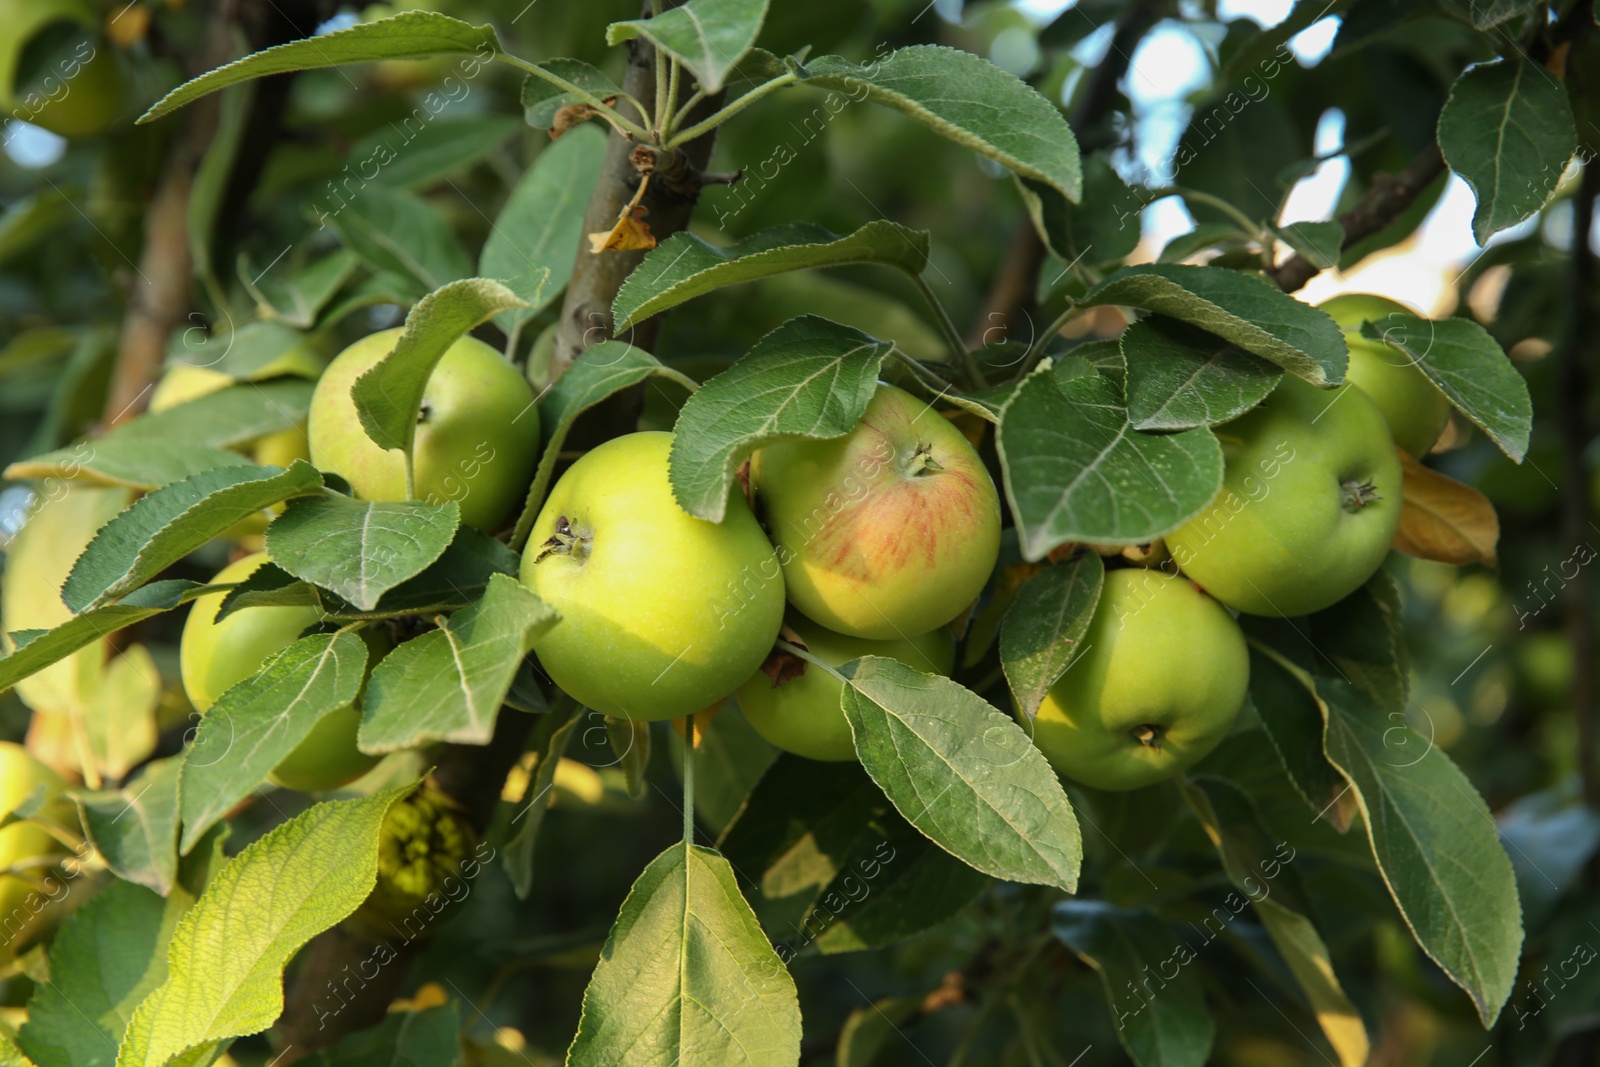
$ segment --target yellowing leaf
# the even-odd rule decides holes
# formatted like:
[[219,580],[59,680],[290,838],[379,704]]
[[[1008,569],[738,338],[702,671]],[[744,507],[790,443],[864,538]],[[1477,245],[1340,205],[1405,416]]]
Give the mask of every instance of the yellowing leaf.
[[1404,476],[1404,502],[1400,524],[1392,544],[1396,550],[1415,557],[1455,564],[1479,563],[1494,566],[1499,532],[1498,518],[1491,503],[1478,491],[1424,466],[1401,451],[1400,455]]
[[633,211],[620,218],[611,231],[590,233],[588,237],[591,245],[591,253],[598,254],[604,251],[630,251],[650,249],[656,247],[656,240],[649,227],[643,220],[644,210],[636,207]]

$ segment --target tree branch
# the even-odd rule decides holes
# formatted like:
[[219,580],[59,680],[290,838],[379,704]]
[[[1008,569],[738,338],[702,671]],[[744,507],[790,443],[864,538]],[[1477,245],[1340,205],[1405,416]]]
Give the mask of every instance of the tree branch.
[[[1161,17],[1165,7],[1163,0],[1136,0],[1123,9],[1105,56],[1086,84],[1070,119],[1082,156],[1111,144],[1117,135],[1109,121],[1116,104],[1119,84],[1140,41]],[[966,338],[969,349],[983,348],[989,335],[999,329],[1003,338],[1017,319],[1033,311],[1040,270],[1045,260],[1045,248],[1031,219],[1025,215],[1018,224],[1000,270],[982,307]]]
[[[1437,144],[1431,143],[1396,175],[1377,174],[1361,199],[1338,219],[1344,231],[1341,248],[1346,249],[1391,225],[1446,168]],[[1269,279],[1285,292],[1296,292],[1321,270],[1298,253],[1268,272]]]
[[[557,328],[552,376],[557,378],[586,348],[612,337],[611,305],[624,280],[645,255],[645,250],[592,252],[582,246],[566,291]],[[687,227],[703,185],[702,174],[709,161],[714,139],[713,133],[657,155],[651,181],[641,202],[646,211],[645,220],[658,242]],[[583,233],[609,232],[636,194],[641,176],[632,158],[639,143],[612,131],[600,177],[586,209]],[[635,120],[647,126],[656,101],[654,51],[644,38],[631,41],[629,65],[622,88],[646,109]],[[636,325],[623,340],[649,350],[661,325],[654,319]],[[723,94],[703,98],[688,117],[690,125],[716,112]],[[619,99],[617,109],[632,109]]]
[[[119,337],[118,355],[108,391],[103,423],[109,429],[138,415],[147,405],[151,388],[162,372],[168,339],[189,309],[193,266],[189,243],[187,211],[195,173],[214,136],[220,113],[220,97],[212,96],[196,102],[186,117],[186,126],[165,161],[161,177],[145,217],[145,239]],[[200,71],[219,67],[233,57],[230,26],[235,14],[235,0],[229,0],[219,7],[209,23]]]

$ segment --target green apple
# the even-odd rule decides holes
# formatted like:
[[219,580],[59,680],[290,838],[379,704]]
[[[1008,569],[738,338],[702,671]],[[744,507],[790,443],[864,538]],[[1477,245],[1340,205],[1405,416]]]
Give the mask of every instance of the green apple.
[[1344,329],[1350,352],[1346,381],[1364,391],[1383,413],[1396,444],[1416,459],[1428,453],[1448,422],[1452,405],[1448,398],[1408,356],[1386,344],[1361,336],[1362,322],[1370,321],[1379,331],[1385,329],[1385,320],[1390,314],[1415,315],[1416,311],[1386,298],[1365,294],[1343,294],[1318,305]]
[[[186,693],[196,710],[204,715],[225,691],[254,674],[268,657],[296,641],[306,629],[323,620],[321,612],[309,606],[276,606],[244,608],[219,621],[215,618],[226,593],[220,592],[197,597],[185,622],[180,645],[180,671]],[[365,774],[379,759],[359,751],[355,739],[361,716],[358,707],[351,705],[333,711],[319,720],[310,733],[275,767],[269,778],[281,786],[310,792],[335,788]],[[242,582],[269,559],[263,552],[237,559],[211,579],[214,584]],[[368,641],[387,644],[375,635]],[[387,647],[373,649],[380,655]]]
[[[236,378],[212,368],[179,362],[169,367],[150,395],[149,411],[157,413],[236,384]],[[306,432],[300,427],[263,435],[243,447],[258,464],[287,467],[295,459],[311,459]],[[314,379],[321,370],[321,363],[306,349],[296,345],[271,365],[282,369],[274,373],[290,373]]]
[[535,641],[534,649],[550,678],[580,703],[604,714],[646,721],[683,717],[722,700],[756,671],[774,645],[784,613],[783,583],[774,551],[741,495],[731,491],[724,520],[716,524],[687,514],[677,503],[668,480],[669,432],[639,432],[611,440],[582,456],[558,479],[534,525],[521,564],[521,581],[557,612],[561,619]]
[[1107,571],[1102,592],[1079,654],[1043,701],[1033,724],[1034,742],[1060,773],[1091,788],[1131,790],[1171,777],[1205,756],[1227,735],[1243,703],[1248,687],[1249,666],[1247,646],[1237,623],[1222,606],[1185,578],[1140,567]]
[[102,133],[118,118],[127,103],[127,84],[121,65],[110,44],[96,31],[99,15],[91,0],[0,0],[0,74],[0,105],[7,118],[21,119],[69,139]]
[[[66,785],[55,772],[32,756],[20,745],[10,742],[0,742],[0,819],[10,814],[39,787],[43,786],[47,800],[60,796]],[[13,958],[16,938],[25,934],[42,905],[28,906],[29,897],[37,892],[32,882],[46,877],[48,869],[35,869],[27,872],[28,878],[0,873],[0,965]],[[0,872],[34,859],[65,853],[61,843],[43,828],[32,822],[20,821],[0,829]]]
[[[777,681],[760,669],[737,691],[739,705],[750,724],[770,743],[783,750],[816,760],[839,761],[856,759],[852,732],[841,707],[842,682],[827,672],[799,661],[800,674],[792,676],[782,670]],[[801,638],[811,653],[833,666],[867,655],[893,658],[922,672],[947,675],[953,666],[954,642],[946,627],[908,639],[877,641],[834,633],[791,611],[785,624]]]
[[858,425],[848,435],[828,440],[792,440],[761,448],[752,459],[750,475],[782,565],[789,600],[808,618],[838,633],[880,640],[909,637],[945,625],[965,611],[980,594],[997,560],[1000,536],[1000,511],[997,491],[979,456],[960,431],[925,402],[891,386],[881,384]]
[[1348,385],[1325,391],[1287,374],[1260,406],[1216,429],[1226,460],[1223,488],[1209,506],[1164,539],[1176,565],[1220,601],[1240,611],[1258,615],[1295,616],[1326,609],[1365,583],[1383,562],[1398,526],[1403,502],[1400,461],[1382,413],[1364,393]]
[[[472,337],[462,337],[444,353],[427,381],[415,436],[414,469],[416,498],[433,503],[458,502],[462,523],[492,534],[514,520],[523,501],[539,456],[540,430],[535,398],[524,376],[496,350]],[[358,378],[392,351],[403,331],[397,328],[367,336],[348,347],[331,363],[319,381],[310,406],[308,427],[313,464],[344,477],[357,497],[377,501],[406,500],[403,453],[382,449],[365,434],[349,392]]]

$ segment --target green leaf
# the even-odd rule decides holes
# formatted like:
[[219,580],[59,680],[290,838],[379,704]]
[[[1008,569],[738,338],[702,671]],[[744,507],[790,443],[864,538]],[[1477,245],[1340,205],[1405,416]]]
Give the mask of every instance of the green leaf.
[[513,190],[495,222],[479,256],[479,276],[498,279],[529,303],[501,313],[496,321],[509,332],[541,311],[566,287],[579,253],[586,204],[598,182],[607,139],[602,130],[585,127],[572,130],[542,150]]
[[525,900],[533,885],[533,851],[544,816],[549,806],[557,769],[573,732],[587,714],[569,700],[562,700],[555,709],[540,716],[529,750],[536,753],[536,763],[510,822],[514,830],[505,847],[504,867],[519,900]]
[[873,263],[897,268],[912,276],[920,275],[928,264],[928,233],[878,219],[842,237],[814,223],[791,223],[763,230],[726,247],[717,247],[685,231],[673,235],[649,252],[625,280],[612,306],[618,332],[651,316],[723,286],[744,283],[795,270]]
[[281,73],[388,59],[418,59],[435,55],[476,54],[481,62],[490,60],[500,47],[491,26],[474,27],[463,21],[432,12],[410,11],[393,16],[269,48],[194,78],[170,92],[138,119],[139,124],[153,121],[205,95],[240,82]]
[[1447,163],[1473,190],[1477,199],[1472,232],[1481,246],[1496,232],[1522,221],[1544,207],[1574,151],[1577,136],[1566,90],[1552,73],[1521,56],[1472,67],[1456,79],[1438,122],[1438,144]]
[[521,557],[498,540],[466,526],[459,527],[446,551],[423,571],[383,594],[371,611],[365,611],[334,594],[297,578],[269,562],[228,593],[219,607],[218,619],[245,607],[272,606],[309,606],[317,608],[334,620],[347,621],[455,611],[481,599],[494,573],[517,577]]
[[[1098,974],[1118,1038],[1137,1067],[1199,1067],[1206,1063],[1215,1037],[1215,1026],[1206,1006],[1198,974],[1186,966],[1196,955],[1166,923],[1150,912],[1118,908],[1096,900],[1073,900],[1056,903],[1051,926],[1053,933]],[[1165,964],[1173,964],[1174,978],[1166,979]]]
[[626,1050],[629,1067],[669,1067],[684,1063],[714,1063],[724,1067],[778,1067],[798,1064],[801,1020],[794,982],[761,931],[726,860],[709,849],[676,843],[652,861],[634,884],[609,935],[585,994],[578,1032],[567,1054],[568,1067],[601,1067],[616,1064],[619,1050]]
[[165,896],[171,892],[177,870],[178,788],[183,759],[171,757],[147,764],[138,778],[120,790],[76,791],[73,796],[88,839],[115,876],[139,884]]
[[918,1011],[923,998],[918,996],[885,997],[853,1010],[841,1028],[834,1058],[835,1067],[871,1067],[880,1062],[877,1057],[887,1046],[906,1040],[898,1028]]
[[519,549],[525,543],[545,496],[563,443],[577,417],[585,411],[618,392],[654,376],[668,378],[692,392],[698,387],[693,380],[656,360],[650,353],[620,341],[605,341],[584,351],[546,392],[539,404],[541,429],[543,441],[540,461],[511,541],[512,547]]
[[387,810],[413,787],[406,785],[366,797],[317,804],[251,844],[218,871],[194,907],[179,921],[168,950],[169,977],[135,1009],[118,1056],[117,1067],[159,1067],[186,1051],[267,1028],[283,1010],[283,969],[293,954],[311,938],[346,918],[368,896],[376,882],[379,831]]
[[391,1011],[375,1026],[349,1034],[331,1048],[320,1051],[301,1061],[307,1067],[462,1067],[459,1014],[454,1002],[418,1011]]
[[1083,650],[1081,646],[1100,596],[1105,569],[1097,553],[1089,552],[1068,564],[1050,567],[1025,582],[1002,622],[999,639],[1001,664],[1019,709],[1031,719],[1047,694]]
[[935,845],[904,820],[857,762],[821,763],[782,753],[763,775],[717,843],[719,849],[743,878],[754,879],[763,926],[786,945],[780,953],[786,959],[811,946],[824,954],[880,947],[911,938],[961,911],[988,883],[986,878]]
[[262,314],[291,327],[306,330],[316,325],[318,315],[349,278],[357,266],[357,256],[347,249],[339,249],[297,269],[284,271],[250,272],[251,277],[242,278],[254,298]]
[[13,463],[4,473],[10,479],[71,478],[98,484],[154,489],[223,466],[246,466],[252,461],[234,450],[264,435],[303,426],[315,385],[297,378],[231,386],[156,413],[148,413],[119,426],[104,435]]
[[1316,222],[1298,222],[1274,229],[1277,236],[1314,266],[1321,269],[1337,266],[1344,238],[1343,226],[1337,221]]
[[1258,276],[1222,267],[1174,265],[1140,265],[1117,271],[1091,290],[1080,302],[1085,306],[1122,305],[1136,307],[1186,321],[1320,386],[1342,382],[1348,359],[1347,344],[1339,327],[1326,313],[1289,296]]
[[1469,13],[1475,28],[1481,31],[1488,31],[1503,23],[1537,9],[1542,6],[1535,0],[1468,0],[1464,3],[1459,0],[1453,0],[1452,5],[1459,9],[1464,8]]
[[251,112],[254,95],[254,86],[244,85],[225,92],[219,103],[218,117],[204,154],[193,176],[186,204],[186,232],[195,277],[213,278],[212,250],[217,220]]
[[421,198],[411,193],[370,183],[345,199],[334,198],[326,202],[314,201],[329,209],[324,212],[319,208],[319,224],[332,226],[345,246],[378,272],[384,272],[421,292],[433,291],[455,280],[467,278],[471,272],[470,262],[443,215]]
[[78,216],[73,206],[82,197],[82,190],[66,183],[53,182],[48,189],[39,189],[13,199],[0,214],[0,263],[6,262],[35,246],[41,240]]
[[1219,853],[1229,880],[1250,902],[1308,1000],[1322,1030],[1339,1057],[1342,1067],[1364,1067],[1371,1047],[1361,1016],[1345,993],[1334,970],[1330,952],[1309,916],[1311,910],[1292,867],[1297,852],[1285,842],[1273,843],[1249,797],[1232,782],[1202,776],[1191,782],[1179,781],[1183,791]]
[[369,656],[367,645],[358,634],[349,632],[306,636],[268,657],[257,672],[226,690],[200,719],[194,742],[186,751],[180,785],[180,807],[183,825],[179,851],[187,854],[211,827],[258,787],[268,774],[304,740],[327,714],[353,704],[360,692]]
[[1160,316],[1151,316],[1127,327],[1119,339],[1125,365],[1128,418],[1137,430],[1180,430],[1223,423],[1244,413],[1264,399],[1281,380],[1281,370],[1206,331]]
[[149,757],[157,745],[156,712],[162,698],[162,684],[159,670],[148,649],[135,643],[110,660],[93,680],[86,680],[80,692],[82,717],[79,741],[84,747],[81,753],[107,778],[120,780]]
[[1025,559],[1035,562],[1066,541],[1140,544],[1172,531],[1211,501],[1222,484],[1223,454],[1214,434],[1203,428],[1167,435],[1146,434],[1132,428],[1115,383],[1070,358],[1054,366],[1047,363],[1025,380],[1002,409],[997,439],[1005,486]]
[[605,726],[609,741],[616,756],[615,764],[621,766],[629,794],[636,799],[642,798],[647,792],[646,774],[650,760],[652,745],[651,724],[621,717],[605,716]]
[[1339,803],[1348,790],[1344,780],[1322,752],[1323,717],[1314,696],[1299,680],[1275,659],[1256,648],[1250,650],[1249,694],[1265,732],[1293,787],[1318,817],[1327,817],[1341,833],[1348,829],[1351,812],[1347,805]]
[[981,872],[999,879],[1055,886],[1074,893],[1082,857],[1081,839],[1073,809],[1052,769],[1015,721],[950,679],[921,673],[890,658],[867,656],[844,665],[842,707],[850,723],[861,764],[907,820],[938,845]]
[[723,519],[737,466],[763,443],[796,437],[829,438],[845,435],[856,425],[876,391],[880,367],[893,346],[858,331],[811,315],[788,321],[765,336],[731,368],[709,380],[684,406],[675,425],[669,468],[675,497],[687,513],[717,523]]
[[459,509],[453,501],[437,506],[416,501],[369,502],[327,492],[292,501],[266,531],[266,546],[271,559],[285,572],[325,588],[363,611],[372,611],[385,593],[422,572],[443,554],[459,527]]
[[297,459],[288,469],[255,466],[227,467],[203,473],[158,489],[136,501],[99,530],[74,565],[62,589],[62,599],[76,614],[104,606],[127,594],[242,519],[273,504],[318,490],[323,478],[309,463]]
[[1018,190],[1039,235],[1051,253],[1066,264],[1086,260],[1089,264],[1118,262],[1133,252],[1141,235],[1140,212],[1144,205],[1116,172],[1107,153],[1096,152],[1083,162],[1083,206],[1074,205],[1048,184],[1030,178],[1016,177]]
[[398,189],[416,189],[430,185],[472,165],[517,133],[524,125],[515,118],[502,115],[478,115],[446,121],[434,121],[416,130],[410,122],[382,127],[354,143],[347,154],[363,174],[369,167],[375,168],[374,182]]
[[114,1067],[118,1046],[136,1006],[168,977],[166,946],[178,921],[194,900],[181,886],[166,900],[142,886],[113,881],[65,920],[49,951],[50,980],[37,986],[29,1007],[28,1020],[19,1032],[19,1044],[43,1067]]
[[867,99],[903,112],[951,140],[996,161],[1024,177],[1044,183],[1075,204],[1081,198],[1083,178],[1076,138],[1058,109],[1019,78],[968,52],[935,45],[919,45],[900,49],[862,66],[837,56],[822,57],[794,68],[804,82],[841,92],[853,100]]
[[385,657],[372,672],[364,702],[358,743],[363,751],[377,753],[412,747],[432,740],[481,745],[489,742],[498,713],[523,657],[530,651],[534,639],[556,622],[556,614],[514,578],[493,574],[482,600],[452,615],[442,627],[406,642]]
[[358,379],[350,391],[362,426],[374,443],[387,450],[402,449],[409,457],[412,452],[419,411],[428,380],[444,352],[467,332],[501,312],[526,306],[526,302],[499,282],[483,279],[465,279],[442,286],[418,302],[407,315],[404,331],[392,351]]
[[[531,75],[523,83],[520,98],[526,123],[533,128],[549,130],[554,124],[557,112],[564,107],[582,102],[580,98],[539,76]],[[535,65],[602,100],[618,97],[624,92],[605,74],[587,62],[570,58],[556,58]],[[563,139],[578,131],[573,130],[561,135]]]
[[680,6],[671,8],[652,18],[613,23],[607,28],[606,43],[613,45],[642,36],[673,57],[695,74],[703,91],[709,95],[720,91],[729,72],[754,45],[765,17],[768,5],[767,0],[690,0]]
[[1527,383],[1492,336],[1479,323],[1463,318],[1432,320],[1397,313],[1385,316],[1381,327],[1366,321],[1361,326],[1362,337],[1383,342],[1414,362],[1472,422],[1478,425],[1505,454],[1518,463],[1526,456],[1533,414]]
[[173,608],[207,592],[204,584],[181,580],[169,580],[151,584],[135,591],[117,602],[78,615],[48,631],[12,632],[17,646],[10,655],[0,658],[0,693],[48,666],[120,629]]
[[1360,811],[1381,875],[1419,945],[1472,999],[1486,1028],[1494,1024],[1515,983],[1523,933],[1514,873],[1489,810],[1469,780],[1431,740],[1417,736],[1404,721],[1406,666],[1399,658],[1399,603],[1392,586],[1382,577],[1328,610],[1306,618],[1298,631],[1252,624],[1246,629],[1259,643],[1279,648],[1317,699],[1325,721],[1324,748],[1329,760],[1344,777]]

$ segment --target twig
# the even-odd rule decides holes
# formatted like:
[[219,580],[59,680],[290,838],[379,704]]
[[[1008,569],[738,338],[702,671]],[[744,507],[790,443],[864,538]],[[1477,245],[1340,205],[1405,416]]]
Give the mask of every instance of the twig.
[[[1436,143],[1431,143],[1396,175],[1376,174],[1371,185],[1354,207],[1338,217],[1344,232],[1341,248],[1346,249],[1391,225],[1446,168]],[[1298,253],[1268,272],[1268,277],[1285,292],[1296,292],[1321,270]]]
[[[1559,413],[1563,456],[1562,523],[1567,551],[1588,540],[1588,482],[1584,452],[1592,434],[1586,420],[1590,392],[1589,361],[1596,358],[1600,327],[1600,298],[1595,294],[1600,275],[1587,235],[1592,232],[1596,197],[1600,195],[1600,164],[1593,160],[1585,164],[1574,202],[1569,297],[1572,315],[1560,354]],[[1581,567],[1565,587],[1567,634],[1574,656],[1572,703],[1578,738],[1578,761],[1584,799],[1591,808],[1600,808],[1600,733],[1597,729],[1595,707],[1594,632],[1587,606],[1589,602],[1589,570]]]

